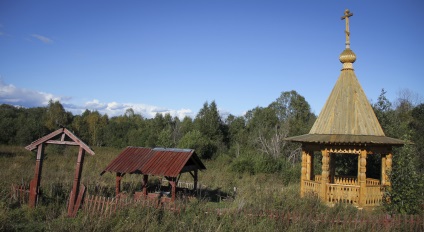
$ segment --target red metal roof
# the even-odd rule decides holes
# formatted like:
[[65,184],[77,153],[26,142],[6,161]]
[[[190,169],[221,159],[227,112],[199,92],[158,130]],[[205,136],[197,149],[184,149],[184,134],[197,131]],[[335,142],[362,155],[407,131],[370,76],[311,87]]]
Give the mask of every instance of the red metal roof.
[[184,172],[195,170],[202,170],[206,168],[197,155],[194,150],[189,149],[161,148],[153,148],[155,149],[140,147],[127,147],[105,168],[101,175],[108,171],[111,172],[128,173],[130,174],[135,173],[153,175],[175,177]]

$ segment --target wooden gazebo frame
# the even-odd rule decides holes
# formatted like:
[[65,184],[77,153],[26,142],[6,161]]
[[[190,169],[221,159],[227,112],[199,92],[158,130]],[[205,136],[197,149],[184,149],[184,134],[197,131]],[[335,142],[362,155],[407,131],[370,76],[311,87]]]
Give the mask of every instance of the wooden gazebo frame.
[[30,181],[29,207],[35,207],[37,202],[40,191],[41,176],[43,164],[44,154],[44,149],[48,144],[52,144],[72,146],[79,146],[79,150],[78,155],[75,171],[73,185],[70,196],[68,207],[68,216],[75,216],[81,202],[85,189],[84,185],[80,188],[81,175],[83,166],[85,151],[91,155],[95,154],[93,150],[89,147],[81,140],[70,131],[65,128],[61,128],[33,142],[29,145],[24,148],[31,151],[37,149],[37,152],[34,178]]
[[135,198],[139,198],[142,197],[147,198],[148,194],[148,181],[149,175],[160,176],[165,178],[171,186],[171,198],[167,199],[173,202],[176,198],[176,191],[179,179],[182,173],[189,173],[194,179],[193,190],[197,190],[198,180],[198,171],[207,169],[197,155],[194,150],[190,149],[166,148],[159,148],[131,147],[127,147],[113,160],[108,165],[101,173],[102,176],[105,172],[116,172],[116,180],[115,193],[118,198],[121,192],[121,183],[122,177],[126,174],[139,174],[143,176],[142,181],[142,192],[135,192]]

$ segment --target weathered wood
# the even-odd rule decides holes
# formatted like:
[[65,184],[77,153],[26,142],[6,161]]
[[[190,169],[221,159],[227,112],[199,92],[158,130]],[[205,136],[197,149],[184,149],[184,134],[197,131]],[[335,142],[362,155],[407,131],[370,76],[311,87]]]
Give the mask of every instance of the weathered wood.
[[39,188],[41,180],[42,167],[44,154],[44,144],[39,144],[38,147],[36,159],[35,172],[33,180],[30,183],[30,193],[29,206],[35,208],[39,193]]
[[77,193],[79,193],[79,188],[81,179],[81,175],[83,167],[84,156],[85,152],[84,148],[80,146],[78,155],[77,162],[75,170],[73,186],[72,192],[70,200],[68,207],[68,216],[72,217],[74,206],[75,208],[75,202],[77,197]]
[[44,143],[49,144],[65,145],[75,146],[79,146],[79,144],[75,142],[69,141],[63,141],[53,140],[49,140]]
[[79,192],[79,193],[77,197],[77,200],[73,209],[73,211],[71,217],[75,217],[80,207],[83,200],[86,189],[87,188],[83,185],[82,184]]

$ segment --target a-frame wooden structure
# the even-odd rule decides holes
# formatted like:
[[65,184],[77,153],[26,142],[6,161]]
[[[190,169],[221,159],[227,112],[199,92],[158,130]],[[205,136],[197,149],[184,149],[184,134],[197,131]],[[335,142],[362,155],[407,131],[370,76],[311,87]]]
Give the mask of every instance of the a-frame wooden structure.
[[29,145],[24,148],[31,151],[37,149],[37,152],[34,178],[31,180],[30,185],[29,206],[35,208],[39,194],[39,188],[41,181],[41,175],[43,163],[44,153],[44,149],[47,144],[67,145],[74,146],[79,146],[79,151],[75,171],[73,186],[70,196],[68,208],[68,216],[75,216],[81,202],[85,189],[84,185],[80,188],[81,175],[82,171],[85,152],[89,153],[91,155],[95,155],[94,151],[81,140],[70,131],[65,128],[61,128],[33,142]]

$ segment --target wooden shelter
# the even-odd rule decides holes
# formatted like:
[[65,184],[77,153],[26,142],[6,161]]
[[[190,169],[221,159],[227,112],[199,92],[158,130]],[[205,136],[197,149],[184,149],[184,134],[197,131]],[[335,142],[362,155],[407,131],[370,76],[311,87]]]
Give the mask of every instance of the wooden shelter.
[[[341,202],[354,204],[360,207],[375,206],[382,204],[384,188],[391,184],[387,174],[392,169],[392,147],[405,144],[402,140],[386,137],[364,92],[356,77],[353,67],[356,56],[350,48],[350,42],[349,19],[353,14],[346,10],[341,20],[346,20],[346,47],[340,56],[340,60],[343,65],[340,75],[333,89],[316,121],[308,134],[287,138],[286,140],[302,143],[301,193],[303,197],[307,192],[318,194],[323,201],[331,203]],[[357,174],[353,176],[341,176],[336,173],[335,160],[341,156],[349,156],[357,160]],[[368,156],[379,156],[381,160],[380,178],[367,178],[367,160]],[[322,152],[322,175],[315,175],[313,168],[315,152]]]
[[163,176],[168,180],[171,186],[171,200],[174,201],[176,194],[176,188],[181,174],[187,172],[191,174],[194,180],[194,189],[197,189],[198,177],[198,170],[202,170],[207,169],[198,157],[194,150],[190,149],[160,148],[153,148],[155,149],[140,147],[127,147],[105,168],[101,174],[102,175],[106,172],[116,172],[116,195],[119,196],[122,177],[126,174],[143,174],[142,185],[142,195],[146,196],[148,195],[147,190],[148,176],[150,175]]
[[30,181],[30,190],[29,207],[35,207],[38,197],[40,193],[39,188],[41,181],[41,177],[44,155],[44,150],[45,146],[49,144],[66,145],[75,146],[79,146],[79,151],[75,170],[73,186],[70,196],[68,207],[68,216],[75,216],[81,202],[85,189],[85,187],[80,188],[81,175],[83,166],[85,151],[92,155],[96,153],[81,140],[70,131],[63,127],[33,142],[29,145],[24,148],[31,151],[37,149],[37,152],[34,178]]

